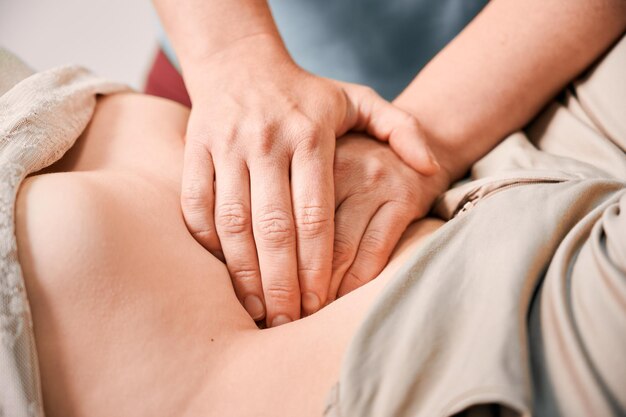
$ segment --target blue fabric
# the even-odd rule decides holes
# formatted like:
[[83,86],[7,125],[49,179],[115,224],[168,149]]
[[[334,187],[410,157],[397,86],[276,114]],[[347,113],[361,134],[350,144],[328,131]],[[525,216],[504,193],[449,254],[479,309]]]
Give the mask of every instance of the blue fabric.
[[[392,99],[404,89],[422,67],[458,33],[486,5],[486,0],[269,0],[276,23],[289,51],[296,62],[308,71],[326,77],[368,85],[375,89],[386,98]],[[162,39],[165,53],[173,63],[177,64],[174,52],[163,33]]]

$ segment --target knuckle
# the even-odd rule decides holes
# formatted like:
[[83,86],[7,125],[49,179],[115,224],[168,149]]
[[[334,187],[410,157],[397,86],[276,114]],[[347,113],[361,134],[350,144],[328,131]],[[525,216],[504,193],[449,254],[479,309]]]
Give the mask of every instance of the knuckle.
[[411,114],[405,111],[401,110],[399,110],[402,118],[401,122],[406,126],[412,129],[418,130],[420,126],[417,118]]
[[205,245],[209,244],[217,232],[214,228],[207,224],[202,225],[190,226],[190,232],[193,237],[198,241]]
[[298,207],[295,214],[296,220],[296,229],[300,237],[317,237],[329,232],[331,229],[333,216],[330,210],[324,206],[316,205],[308,205],[306,206]]
[[369,230],[363,235],[359,249],[363,254],[374,260],[380,259],[383,255],[383,252],[386,248],[388,243],[387,234],[379,230]]
[[203,158],[210,154],[209,150],[210,144],[208,143],[210,136],[208,136],[206,131],[202,131],[202,133],[195,131],[187,133],[185,146],[186,150],[192,154]]
[[224,126],[214,135],[216,136],[214,141],[215,145],[215,148],[223,153],[231,152],[237,149],[238,146],[239,132],[235,124],[231,123]]
[[346,91],[341,86],[333,83],[327,83],[324,89],[325,95],[329,101],[331,108],[336,108],[345,106],[346,100],[347,102]]
[[331,92],[331,96],[335,102],[336,103],[345,106],[346,102],[348,101],[347,94],[347,93],[344,88],[335,85]]
[[365,178],[364,184],[371,188],[372,187],[376,188],[380,187],[380,183],[387,178],[388,168],[383,161],[377,158],[372,158],[368,163],[366,169]]
[[206,249],[210,251],[219,250],[220,246],[216,230],[213,224],[205,219],[197,216],[192,216],[184,215],[185,222],[191,236]]
[[191,206],[183,201],[182,205],[183,209],[183,216],[188,229],[192,236],[199,242],[206,246],[216,237],[216,231],[212,221],[210,221],[211,215],[207,216],[206,210],[202,210],[197,206]]
[[214,193],[213,178],[206,178],[195,176],[191,176],[181,183],[181,187],[180,202],[183,209],[189,212],[203,212],[208,210]]
[[404,182],[398,178],[394,178],[388,186],[388,193],[387,204],[389,204],[394,211],[403,213],[407,210],[407,205],[414,201],[414,194],[410,187]]
[[345,278],[349,280],[353,283],[355,283],[357,288],[365,284],[369,281],[365,276],[352,270],[351,270],[346,273],[346,274]]
[[255,149],[258,154],[264,156],[272,154],[277,144],[276,138],[279,133],[278,125],[274,122],[265,120],[260,120],[249,124],[251,125],[246,130],[245,135],[250,138],[254,138]]
[[293,130],[297,145],[304,148],[306,150],[313,150],[320,146],[322,142],[324,130],[322,126],[306,116],[301,116],[297,122]]
[[235,285],[248,288],[256,285],[260,278],[258,273],[256,269],[252,268],[239,267],[235,266],[229,266],[229,270],[231,277],[231,279]]
[[371,87],[366,85],[362,85],[361,88],[361,93],[364,97],[369,98],[373,98],[378,97],[378,93]]
[[256,223],[259,234],[259,238],[266,246],[273,247],[283,247],[294,243],[294,226],[291,214],[282,209],[270,208],[266,208],[256,218]]
[[272,283],[266,289],[266,298],[271,299],[273,303],[280,305],[286,305],[296,303],[298,302],[300,296],[298,287],[290,284],[286,282],[277,281]]
[[333,263],[335,266],[339,266],[344,265],[351,263],[355,254],[357,249],[356,246],[350,243],[346,240],[341,239],[337,239],[334,244]]
[[318,279],[322,280],[326,273],[330,273],[326,269],[321,266],[323,262],[320,258],[312,263],[307,265],[298,266],[298,275],[302,280],[302,277],[313,279],[317,280]]
[[185,181],[181,188],[181,194],[180,198],[182,207],[187,210],[193,212],[203,210],[206,208],[208,200],[211,195],[212,189],[210,189],[204,180],[190,179],[192,180]]
[[399,130],[406,131],[413,135],[417,135],[418,138],[424,138],[424,133],[420,124],[417,118],[409,113],[398,109],[399,115],[398,122],[392,130],[392,135],[396,132],[401,131]]
[[355,171],[359,164],[355,164],[353,159],[349,157],[341,156],[335,156],[333,167],[335,177],[343,177]]
[[250,227],[250,217],[249,210],[243,202],[234,200],[221,203],[217,208],[216,225],[221,233],[230,234],[236,234],[248,231]]

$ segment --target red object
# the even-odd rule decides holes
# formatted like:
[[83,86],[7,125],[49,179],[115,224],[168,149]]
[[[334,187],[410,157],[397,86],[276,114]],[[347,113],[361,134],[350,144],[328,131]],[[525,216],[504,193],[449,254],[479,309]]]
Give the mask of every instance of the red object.
[[145,93],[156,96],[161,97],[175,101],[188,107],[191,107],[191,101],[184,83],[182,76],[169,60],[162,50],[159,48],[152,66],[149,72],[144,90]]

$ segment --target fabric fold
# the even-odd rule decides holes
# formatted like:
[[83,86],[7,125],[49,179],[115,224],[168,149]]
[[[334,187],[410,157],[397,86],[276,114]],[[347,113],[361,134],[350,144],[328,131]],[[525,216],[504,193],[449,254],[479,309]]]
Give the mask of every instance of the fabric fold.
[[325,417],[513,416],[620,416],[626,414],[626,370],[622,356],[626,348],[626,116],[626,38],[622,38],[601,60],[571,85],[523,131],[513,133],[473,166],[469,178],[460,182],[438,199],[432,212],[447,221],[397,274],[369,312],[345,355],[339,380],[329,396]]
[[95,107],[97,94],[109,94],[129,89],[123,85],[111,82],[95,76],[85,69],[77,66],[65,66],[34,74],[18,58],[0,47],[0,146],[0,387],[0,416],[24,417],[43,416],[43,406],[32,320],[23,278],[18,259],[14,222],[14,208],[18,188],[25,177],[55,162],[70,148],[89,122]]

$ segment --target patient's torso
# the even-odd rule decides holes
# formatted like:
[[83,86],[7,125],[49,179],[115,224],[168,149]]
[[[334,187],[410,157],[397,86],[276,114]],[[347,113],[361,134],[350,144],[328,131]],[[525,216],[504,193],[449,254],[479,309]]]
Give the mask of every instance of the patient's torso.
[[[28,178],[19,193],[16,211],[18,247],[33,313],[47,415],[119,415],[228,415],[291,416],[321,415],[324,396],[336,378],[343,353],[364,313],[402,258],[402,251],[377,280],[306,319],[275,329],[260,331],[236,299],[225,266],[206,251],[187,232],[180,209],[179,198],[184,132],[189,111],[175,103],[136,94],[122,94],[101,99],[90,126],[64,158],[41,174]],[[404,245],[404,253],[439,223],[425,223],[410,231]]]

